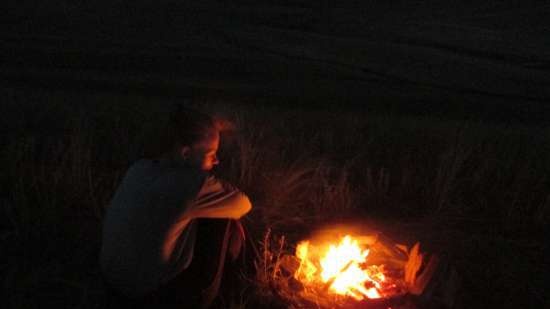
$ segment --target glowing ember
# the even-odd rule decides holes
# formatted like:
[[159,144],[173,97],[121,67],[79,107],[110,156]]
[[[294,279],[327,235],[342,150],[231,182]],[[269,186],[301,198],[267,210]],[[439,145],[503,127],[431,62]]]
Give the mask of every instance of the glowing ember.
[[330,244],[319,247],[311,245],[309,241],[304,241],[298,244],[296,251],[296,256],[300,261],[300,265],[294,274],[294,277],[306,286],[317,287],[324,287],[330,292],[337,294],[351,297],[359,301],[366,298],[370,299],[374,299],[383,297],[383,291],[391,284],[387,282],[384,272],[384,267],[376,265],[368,265],[367,261],[369,254],[369,249],[360,245],[359,241],[348,235],[342,238],[338,244]]

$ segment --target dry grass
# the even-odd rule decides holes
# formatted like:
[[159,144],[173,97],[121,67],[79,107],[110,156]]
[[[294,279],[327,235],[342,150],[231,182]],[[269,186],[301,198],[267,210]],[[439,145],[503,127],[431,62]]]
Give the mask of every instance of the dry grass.
[[[277,276],[277,256],[283,249],[266,248],[267,243],[294,243],[313,226],[351,216],[400,219],[436,217],[478,222],[497,236],[510,235],[515,239],[529,231],[531,239],[542,239],[541,231],[548,224],[549,210],[550,132],[544,128],[514,127],[413,117],[392,117],[357,113],[313,111],[197,100],[197,104],[208,110],[216,110],[234,121],[238,130],[227,136],[221,155],[223,164],[218,173],[235,183],[252,198],[255,208],[247,219],[252,237],[264,246],[256,260],[256,292],[265,294],[270,277]],[[142,154],[144,143],[154,130],[170,102],[123,96],[88,96],[81,98],[74,95],[54,92],[34,93],[10,91],[4,93],[5,101],[2,123],[7,124],[3,136],[5,143],[0,150],[5,167],[0,179],[3,221],[1,239],[3,289],[9,294],[7,307],[22,308],[53,300],[85,308],[100,307],[102,294],[96,262],[101,218],[104,210],[121,177],[131,162]],[[502,269],[497,267],[475,276],[471,281],[483,280]],[[263,237],[269,228],[276,237],[285,235],[287,239]],[[234,306],[244,308],[248,299],[235,301]],[[521,277],[522,272],[508,272],[512,278]],[[535,286],[531,289],[535,296],[542,291]],[[71,297],[59,298],[59,293],[70,293]],[[57,292],[48,290],[49,285],[58,286]],[[27,297],[31,291],[37,297]]]

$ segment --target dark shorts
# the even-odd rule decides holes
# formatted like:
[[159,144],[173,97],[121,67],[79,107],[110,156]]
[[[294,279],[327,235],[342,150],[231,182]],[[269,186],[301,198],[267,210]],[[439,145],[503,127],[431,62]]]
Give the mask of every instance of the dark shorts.
[[[210,287],[219,269],[220,263],[220,257],[225,253],[221,251],[224,246],[224,237],[231,220],[223,219],[199,219],[197,235],[192,262],[188,268],[171,280],[161,286],[153,292],[138,299],[130,299],[118,293],[114,290],[108,288],[109,292],[110,303],[117,308],[200,308],[203,301],[202,293],[206,288]],[[227,273],[229,269],[224,269],[223,272]],[[227,265],[222,265],[222,267],[228,268]],[[222,264],[226,264],[225,259]]]

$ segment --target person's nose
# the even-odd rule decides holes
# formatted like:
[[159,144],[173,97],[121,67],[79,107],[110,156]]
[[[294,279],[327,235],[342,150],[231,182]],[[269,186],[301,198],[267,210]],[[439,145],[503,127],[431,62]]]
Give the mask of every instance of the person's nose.
[[220,162],[217,156],[215,156],[212,163],[214,165],[220,164],[218,163]]

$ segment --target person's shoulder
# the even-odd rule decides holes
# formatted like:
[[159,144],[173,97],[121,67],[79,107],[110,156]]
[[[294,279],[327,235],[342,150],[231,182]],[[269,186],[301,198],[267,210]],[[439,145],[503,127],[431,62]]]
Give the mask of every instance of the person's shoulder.
[[141,174],[149,178],[153,181],[153,186],[164,188],[161,190],[183,190],[183,188],[198,190],[203,183],[206,176],[201,171],[182,165],[175,165],[169,162],[159,162],[161,163],[149,162],[143,162]]
[[129,165],[129,170],[134,169],[138,169],[147,166],[151,166],[155,160],[141,158],[133,162]]
[[143,158],[135,161],[132,165],[132,167],[149,167],[160,166],[161,161],[156,159],[147,159]]
[[144,171],[153,169],[160,168],[160,166],[156,160],[146,159],[139,159],[130,165],[130,166],[127,173],[139,173]]
[[147,179],[151,180],[160,177],[166,173],[166,168],[158,160],[144,159],[139,159],[130,165],[125,174],[124,179],[127,181],[144,181]]

